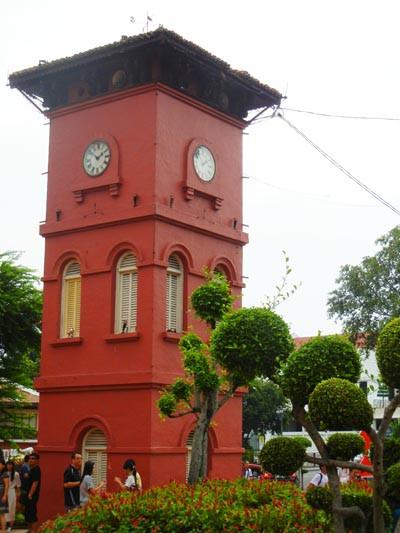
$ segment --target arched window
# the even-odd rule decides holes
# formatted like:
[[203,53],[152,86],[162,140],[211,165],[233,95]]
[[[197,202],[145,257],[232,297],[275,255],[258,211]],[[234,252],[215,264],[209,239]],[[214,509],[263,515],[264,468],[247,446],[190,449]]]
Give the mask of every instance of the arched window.
[[81,282],[80,267],[79,263],[75,261],[72,261],[66,265],[63,275],[62,300],[60,338],[71,337],[79,337],[80,333],[80,319],[81,297]]
[[130,252],[123,255],[120,259],[117,266],[116,293],[115,318],[115,333],[124,333],[136,331],[137,319],[137,263],[135,255]]
[[84,438],[83,443],[83,458],[84,462],[89,460],[95,462],[95,468],[93,474],[95,487],[102,481],[106,481],[107,475],[107,455],[106,451],[107,447],[107,441],[106,437],[102,431],[98,429],[91,429]]
[[176,332],[178,333],[182,331],[183,325],[183,267],[181,262],[177,255],[173,254],[168,258],[166,291],[166,327],[167,331]]

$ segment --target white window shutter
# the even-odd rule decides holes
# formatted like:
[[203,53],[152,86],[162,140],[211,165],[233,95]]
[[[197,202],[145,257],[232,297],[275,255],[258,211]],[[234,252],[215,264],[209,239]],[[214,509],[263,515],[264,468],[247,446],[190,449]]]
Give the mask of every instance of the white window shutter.
[[107,480],[107,452],[106,454],[107,442],[106,437],[102,431],[98,429],[91,429],[84,438],[83,449],[83,457],[84,461],[92,461],[95,463],[94,478],[95,485]]
[[[138,279],[136,258],[131,252],[123,256],[120,261],[117,268],[117,279],[116,310],[115,333],[128,332],[136,331],[137,319],[137,289]],[[126,323],[126,329],[124,329],[124,323]]]
[[166,288],[166,327],[167,331],[180,332],[182,331],[183,303],[183,269],[181,264],[176,255],[170,255],[168,262]]
[[62,314],[61,327],[61,337],[78,337],[80,333],[81,283],[80,270],[80,264],[76,262],[71,262],[66,268],[64,272],[63,281]]

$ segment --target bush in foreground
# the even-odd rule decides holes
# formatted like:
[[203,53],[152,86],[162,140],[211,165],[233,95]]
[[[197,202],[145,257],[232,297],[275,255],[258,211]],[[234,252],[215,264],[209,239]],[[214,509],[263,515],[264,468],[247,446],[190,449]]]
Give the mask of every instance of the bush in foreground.
[[[366,533],[373,533],[372,500],[372,488],[366,483],[362,483],[359,482],[346,484],[341,490],[342,496],[342,503],[344,507],[358,506],[364,513],[367,519]],[[324,487],[310,487],[306,493],[306,499],[309,505],[317,509],[325,511],[329,517],[331,515],[332,495],[330,488],[326,486]],[[358,517],[354,516],[345,519],[345,523],[346,531],[353,532],[361,531]],[[384,517],[387,530],[389,530],[392,522],[390,507],[384,501]]]
[[133,493],[118,493],[93,498],[86,507],[58,517],[53,521],[43,524],[40,532],[89,533],[125,533],[134,532],[159,533],[208,532],[215,531],[251,533],[255,531],[269,533],[292,533],[305,532],[326,533],[331,532],[331,518],[324,513],[313,509],[306,503],[303,492],[291,483],[269,482],[261,482],[212,480],[192,486],[174,483],[164,487],[153,488],[138,496]]

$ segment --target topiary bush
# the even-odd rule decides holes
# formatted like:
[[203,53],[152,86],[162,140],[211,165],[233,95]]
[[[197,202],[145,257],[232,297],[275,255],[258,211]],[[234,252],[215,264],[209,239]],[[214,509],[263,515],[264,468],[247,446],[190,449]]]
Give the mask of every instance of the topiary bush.
[[281,380],[281,386],[284,393],[295,405],[307,405],[310,394],[319,383],[334,376],[355,383],[359,380],[361,369],[360,355],[352,344],[344,338],[337,336],[316,337],[292,353],[285,363]]
[[306,495],[306,500],[308,504],[312,507],[316,509],[323,510],[328,513],[331,513],[332,509],[333,495],[328,485],[323,487],[311,485],[307,488]]
[[[388,437],[383,440],[383,465],[385,471],[387,469],[396,463],[400,462],[400,438]],[[374,457],[374,447],[372,443],[370,451],[371,461]]]
[[396,463],[389,467],[386,473],[387,496],[392,502],[396,504],[400,504],[400,463]]
[[244,308],[226,315],[223,320],[217,326],[211,338],[211,352],[216,361],[233,374],[237,385],[246,384],[257,376],[271,377],[275,374],[280,362],[286,359],[293,348],[293,342],[287,325],[281,317],[269,309],[263,308]]
[[[373,533],[373,517],[372,512],[373,504],[371,487],[366,483],[353,482],[345,485],[341,490],[343,507],[347,507],[358,506],[364,513],[367,519],[366,533]],[[306,499],[308,504],[314,508],[322,510],[331,516],[332,510],[332,496],[331,489],[327,486],[323,487],[310,487],[306,492]],[[346,531],[356,533],[361,530],[360,525],[359,518],[355,516],[351,516],[344,519]],[[392,523],[392,516],[388,504],[384,501],[384,516],[386,531],[389,531]]]
[[216,322],[222,319],[225,314],[230,311],[234,298],[231,294],[230,287],[226,277],[216,271],[215,273],[206,273],[207,282],[195,289],[191,295],[191,303],[196,315],[213,327],[215,327]]
[[387,386],[395,388],[400,388],[400,318],[395,318],[388,322],[379,334],[376,347],[376,356],[378,367],[384,382]]
[[363,453],[365,445],[364,441],[360,435],[352,433],[334,433],[336,434],[330,435],[326,443],[328,448],[329,456],[333,459],[347,461],[351,461],[356,456]]
[[280,436],[271,439],[265,444],[260,453],[260,462],[264,470],[273,474],[274,475],[289,476],[298,470],[304,463],[305,450],[304,445],[300,443],[296,440],[290,437],[284,437]]
[[295,440],[301,444],[305,451],[308,447],[312,446],[312,442],[309,438],[302,436],[293,436],[292,439]]
[[[344,507],[359,506],[367,518],[367,522],[366,533],[374,533],[372,507],[373,509],[372,489],[360,486],[358,483],[347,484],[342,491],[342,503]],[[357,517],[353,516],[345,519],[344,523],[347,531],[355,532],[360,531],[359,520]],[[383,506],[385,526],[385,531],[390,531],[392,520],[392,514],[387,502],[383,501]]]
[[366,430],[370,428],[373,418],[373,411],[363,391],[356,385],[346,380],[336,378],[332,378],[319,383],[309,398],[309,415],[318,428],[325,430],[339,431],[342,430]]

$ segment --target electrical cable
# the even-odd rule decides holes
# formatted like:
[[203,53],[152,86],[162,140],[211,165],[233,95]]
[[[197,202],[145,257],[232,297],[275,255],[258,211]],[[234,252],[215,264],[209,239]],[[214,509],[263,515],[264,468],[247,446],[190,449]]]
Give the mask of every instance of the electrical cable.
[[278,186],[274,184],[265,181],[257,177],[249,176],[248,179],[270,188],[287,193],[293,194],[297,196],[300,195],[324,202],[331,205],[335,205],[343,207],[371,208],[375,207],[375,205],[361,204],[352,204],[338,201],[329,197],[318,194],[302,191],[292,189],[285,187]]
[[[400,121],[399,117],[370,116],[345,115],[339,114],[334,114],[318,112],[308,110],[304,110],[285,107],[281,107],[282,110],[294,112],[307,114],[325,117],[336,118],[350,119],[369,120],[373,120]],[[267,118],[269,117],[264,117]]]
[[314,148],[325,158],[333,165],[344,174],[353,181],[360,187],[377,200],[384,205],[390,209],[395,213],[400,216],[400,211],[395,207],[366,185],[348,171],[334,159],[321,148],[317,145],[308,137],[288,120],[286,119],[281,111],[279,111],[274,115],[282,120],[295,131]]

